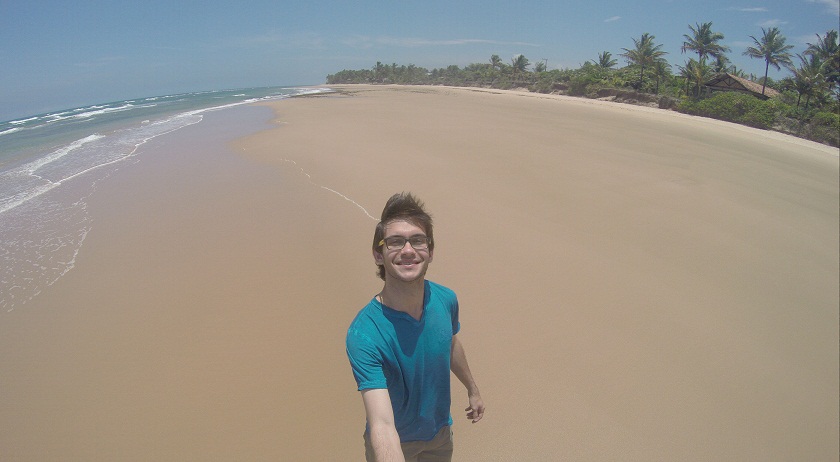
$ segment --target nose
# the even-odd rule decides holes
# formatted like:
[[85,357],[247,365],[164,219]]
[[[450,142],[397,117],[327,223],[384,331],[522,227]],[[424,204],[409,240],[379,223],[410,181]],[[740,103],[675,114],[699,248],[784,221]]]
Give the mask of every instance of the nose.
[[403,246],[400,250],[400,253],[408,253],[412,254],[416,252],[416,251],[408,240],[407,239],[405,243]]

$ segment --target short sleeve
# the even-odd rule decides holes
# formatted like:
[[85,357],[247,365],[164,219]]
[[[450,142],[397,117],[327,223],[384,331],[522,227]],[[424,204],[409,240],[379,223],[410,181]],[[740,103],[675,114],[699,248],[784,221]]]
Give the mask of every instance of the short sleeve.
[[352,326],[348,331],[346,342],[346,350],[352,370],[355,379],[359,390],[383,388],[387,388],[387,383],[383,369],[383,359],[381,353],[375,346],[369,337],[354,326]]
[[458,302],[457,297],[453,294],[451,313],[452,321],[452,329],[453,335],[458,334],[460,330],[459,311],[459,306]]

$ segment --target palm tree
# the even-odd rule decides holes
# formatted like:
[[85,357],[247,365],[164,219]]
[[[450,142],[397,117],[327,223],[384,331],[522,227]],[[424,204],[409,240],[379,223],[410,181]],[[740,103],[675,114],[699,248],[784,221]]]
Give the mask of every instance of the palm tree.
[[376,82],[381,83],[384,81],[386,74],[387,70],[387,66],[383,65],[381,62],[377,61],[376,65],[374,68],[374,78]]
[[653,67],[655,74],[656,78],[656,82],[655,95],[656,93],[658,96],[660,83],[663,77],[667,76],[669,74],[671,66],[664,60],[659,60],[654,63]]
[[738,69],[736,65],[732,65],[727,69],[729,74],[740,77],[746,79],[751,80],[747,74],[741,69]]
[[714,58],[719,58],[726,52],[730,51],[729,47],[717,43],[725,38],[722,33],[711,32],[712,21],[707,23],[696,24],[696,28],[689,25],[692,35],[684,35],[685,41],[680,49],[685,53],[687,49],[698,53],[700,62],[705,62],[706,57],[710,56]]
[[502,70],[501,69],[503,64],[501,59],[498,54],[493,54],[490,59],[491,64],[494,69]]
[[791,56],[788,50],[792,49],[793,45],[785,45],[786,38],[780,32],[778,28],[772,27],[765,31],[762,27],[763,36],[761,40],[756,39],[754,36],[750,36],[753,40],[756,46],[748,48],[743,54],[752,58],[761,58],[765,60],[766,66],[764,80],[762,87],[762,95],[764,95],[770,65],[774,66],[777,70],[781,70],[781,65],[792,65]]
[[530,64],[529,60],[522,54],[519,54],[514,56],[511,60],[511,64],[513,71],[514,80],[516,80],[516,76],[519,71],[523,73],[527,71],[527,68]]
[[729,60],[725,55],[717,56],[713,64],[711,65],[714,73],[721,73],[728,72],[735,66],[731,66],[731,62]]
[[679,66],[681,72],[681,76],[686,79],[686,83],[693,83],[696,88],[696,97],[699,97],[702,84],[711,76],[710,68],[702,61],[698,61],[690,58],[685,67]]
[[840,44],[838,44],[838,31],[834,30],[830,30],[826,34],[824,38],[817,34],[818,42],[815,44],[808,43],[808,47],[804,54],[818,57],[822,62],[823,67],[822,72],[828,82],[832,85],[840,87]]
[[617,61],[613,59],[611,53],[608,51],[604,51],[598,54],[598,62],[593,64],[604,69],[609,69],[616,65]]
[[639,40],[634,39],[634,49],[621,48],[626,52],[620,55],[626,58],[628,62],[641,66],[638,86],[641,88],[645,67],[650,66],[661,60],[664,60],[663,56],[668,53],[661,51],[662,45],[654,45],[653,40],[656,37],[644,32]]
[[823,62],[816,56],[812,54],[807,56],[796,54],[801,64],[798,68],[792,65],[788,66],[789,70],[793,73],[793,86],[799,95],[797,102],[798,109],[802,95],[806,96],[805,110],[807,110],[812,96],[818,95],[826,89],[829,84],[823,73]]

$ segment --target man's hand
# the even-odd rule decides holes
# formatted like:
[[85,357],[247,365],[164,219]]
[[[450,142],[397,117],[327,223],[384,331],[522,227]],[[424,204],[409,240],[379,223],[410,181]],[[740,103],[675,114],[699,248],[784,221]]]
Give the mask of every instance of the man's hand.
[[467,413],[467,418],[471,420],[474,424],[482,419],[485,409],[483,401],[480,395],[476,394],[469,396],[469,406],[465,410]]
[[485,409],[484,404],[477,386],[472,376],[463,347],[457,335],[454,335],[452,339],[451,354],[451,370],[466,388],[469,399],[469,405],[465,410],[469,419],[474,423],[478,422],[483,416]]

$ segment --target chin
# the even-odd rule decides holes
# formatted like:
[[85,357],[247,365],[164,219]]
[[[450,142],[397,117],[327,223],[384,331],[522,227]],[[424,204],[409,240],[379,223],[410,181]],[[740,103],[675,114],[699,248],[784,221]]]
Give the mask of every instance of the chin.
[[393,279],[403,282],[414,282],[420,280],[424,280],[426,272],[426,268],[422,268],[419,272],[415,270],[410,272],[391,271],[389,274]]

